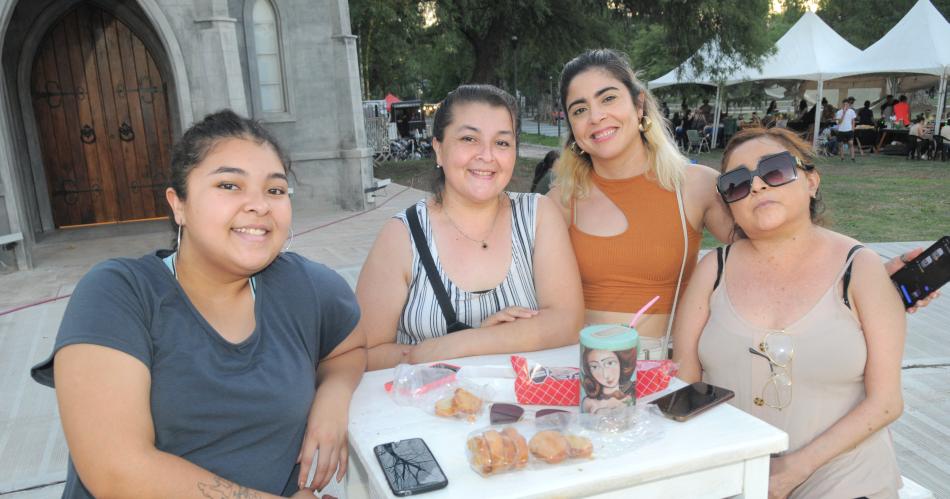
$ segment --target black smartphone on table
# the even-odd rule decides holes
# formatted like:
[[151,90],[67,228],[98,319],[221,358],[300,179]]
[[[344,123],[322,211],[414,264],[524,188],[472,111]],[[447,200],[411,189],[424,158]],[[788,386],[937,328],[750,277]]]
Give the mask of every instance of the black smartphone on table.
[[891,278],[898,290],[905,308],[911,308],[919,301],[938,289],[950,280],[950,236],[944,236],[892,275]]
[[657,399],[653,402],[665,416],[678,421],[685,421],[713,407],[734,397],[734,392],[727,389],[701,382],[696,382]]
[[448,483],[447,478],[426,444],[421,438],[413,438],[374,446],[374,452],[394,495],[399,496],[406,496],[436,490],[446,487]]

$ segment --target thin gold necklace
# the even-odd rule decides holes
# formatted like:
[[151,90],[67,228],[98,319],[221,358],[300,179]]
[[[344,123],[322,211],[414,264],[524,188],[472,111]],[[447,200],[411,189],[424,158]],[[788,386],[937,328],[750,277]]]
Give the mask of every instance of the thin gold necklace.
[[448,220],[460,235],[469,240],[480,245],[483,250],[487,250],[488,246],[487,239],[490,238],[497,223],[497,220],[502,209],[501,200],[499,199],[497,203],[496,213],[493,219],[491,227],[484,239],[480,239],[472,238],[461,229],[452,219],[444,205],[442,210]]

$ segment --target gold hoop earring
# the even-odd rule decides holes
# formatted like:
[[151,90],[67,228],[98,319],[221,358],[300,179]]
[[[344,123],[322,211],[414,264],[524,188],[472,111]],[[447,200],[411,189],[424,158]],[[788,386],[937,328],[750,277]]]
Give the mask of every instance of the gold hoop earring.
[[644,133],[648,132],[651,128],[653,124],[652,120],[648,116],[644,115],[641,119],[638,126],[640,133]]
[[569,148],[574,154],[578,156],[582,156],[586,154],[586,152],[581,149],[578,145],[576,141],[572,141],[569,147]]

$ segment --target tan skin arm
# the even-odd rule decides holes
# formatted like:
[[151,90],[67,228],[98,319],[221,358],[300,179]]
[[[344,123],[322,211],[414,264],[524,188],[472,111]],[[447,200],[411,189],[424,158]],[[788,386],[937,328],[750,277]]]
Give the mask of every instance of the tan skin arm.
[[528,351],[558,347],[576,342],[583,315],[583,306],[578,272],[565,227],[553,203],[543,197],[539,199],[533,264],[535,285],[540,309],[537,313],[521,313],[519,306],[507,309],[485,321],[489,325],[428,340],[418,345],[397,345],[395,335],[396,324],[406,300],[411,260],[411,242],[404,226],[398,220],[387,223],[370,253],[357,286],[357,296],[364,314],[359,327],[367,331],[369,348],[369,369],[390,368],[401,362],[417,363],[469,356]]
[[691,165],[687,169],[684,193],[684,203],[691,220],[701,219],[701,223],[693,225],[701,232],[704,228],[720,241],[726,243],[732,242],[734,223],[733,219],[726,205],[722,200],[716,188],[716,184],[719,173],[711,168],[701,165]]
[[702,369],[698,353],[699,340],[709,316],[709,302],[715,280],[717,269],[717,260],[715,252],[710,252],[703,257],[697,265],[690,281],[680,300],[679,308],[680,312],[675,316],[672,333],[674,347],[673,352],[673,359],[679,366],[678,377],[687,383],[692,383],[702,380]]
[[328,355],[319,362],[317,370],[317,390],[308,418],[307,428],[298,461],[301,465],[298,480],[298,487],[303,489],[311,466],[314,453],[319,447],[320,451],[318,463],[311,487],[320,490],[330,482],[335,470],[337,482],[346,474],[348,459],[347,430],[349,405],[353,394],[360,381],[367,364],[366,339],[361,330],[356,329]]
[[772,460],[770,475],[770,497],[785,497],[817,469],[835,457],[855,447],[871,435],[894,421],[901,415],[903,408],[901,385],[901,363],[906,332],[906,317],[900,301],[878,256],[872,251],[864,249],[855,256],[850,291],[854,308],[861,323],[867,345],[867,358],[864,376],[866,398],[828,429],[808,444],[797,451]]
[[411,241],[407,227],[399,220],[391,219],[384,226],[377,238],[361,270],[356,289],[356,294],[362,314],[357,330],[366,336],[368,352],[367,370],[376,370],[391,367],[406,361],[410,346],[396,344],[396,328],[398,320],[407,299],[411,274],[412,254]]
[[[60,415],[72,459],[83,483],[95,497],[111,497],[254,498],[277,497],[230,482],[181,458],[156,449],[149,395],[151,379],[147,367],[132,356],[111,348],[87,344],[65,346],[56,354],[54,376]],[[307,491],[301,491],[299,497],[306,497]]]

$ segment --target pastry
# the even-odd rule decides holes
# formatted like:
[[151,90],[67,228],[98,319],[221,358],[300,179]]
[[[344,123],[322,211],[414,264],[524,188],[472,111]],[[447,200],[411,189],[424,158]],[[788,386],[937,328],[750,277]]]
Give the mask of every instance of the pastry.
[[509,427],[504,429],[502,433],[511,441],[515,449],[515,453],[513,463],[516,468],[521,468],[525,466],[528,460],[529,449],[526,440],[518,431],[511,427]]
[[454,416],[457,412],[455,406],[453,397],[447,397],[440,400],[435,404],[435,415],[443,417],[450,417]]
[[436,402],[435,407],[435,414],[442,417],[465,416],[470,420],[474,421],[481,409],[483,402],[481,398],[462,388],[457,388],[451,397],[443,398]]
[[459,413],[471,416],[475,416],[480,412],[483,402],[481,398],[462,388],[457,388],[454,393],[453,400],[456,412]]
[[494,430],[489,430],[483,433],[483,437],[487,444],[489,453],[491,458],[492,468],[492,472],[499,472],[507,470],[510,464],[505,458],[505,446],[503,438],[501,434]]
[[532,437],[529,443],[529,447],[532,454],[537,458],[551,464],[559,463],[567,458],[570,452],[570,446],[567,440],[560,432],[552,430],[540,431]]
[[469,439],[467,443],[468,448],[471,453],[472,465],[478,472],[484,475],[490,474],[493,470],[489,447],[485,439],[482,435],[478,435]]
[[574,435],[564,435],[569,445],[569,453],[571,458],[590,458],[593,452],[593,447],[591,441],[585,437]]

